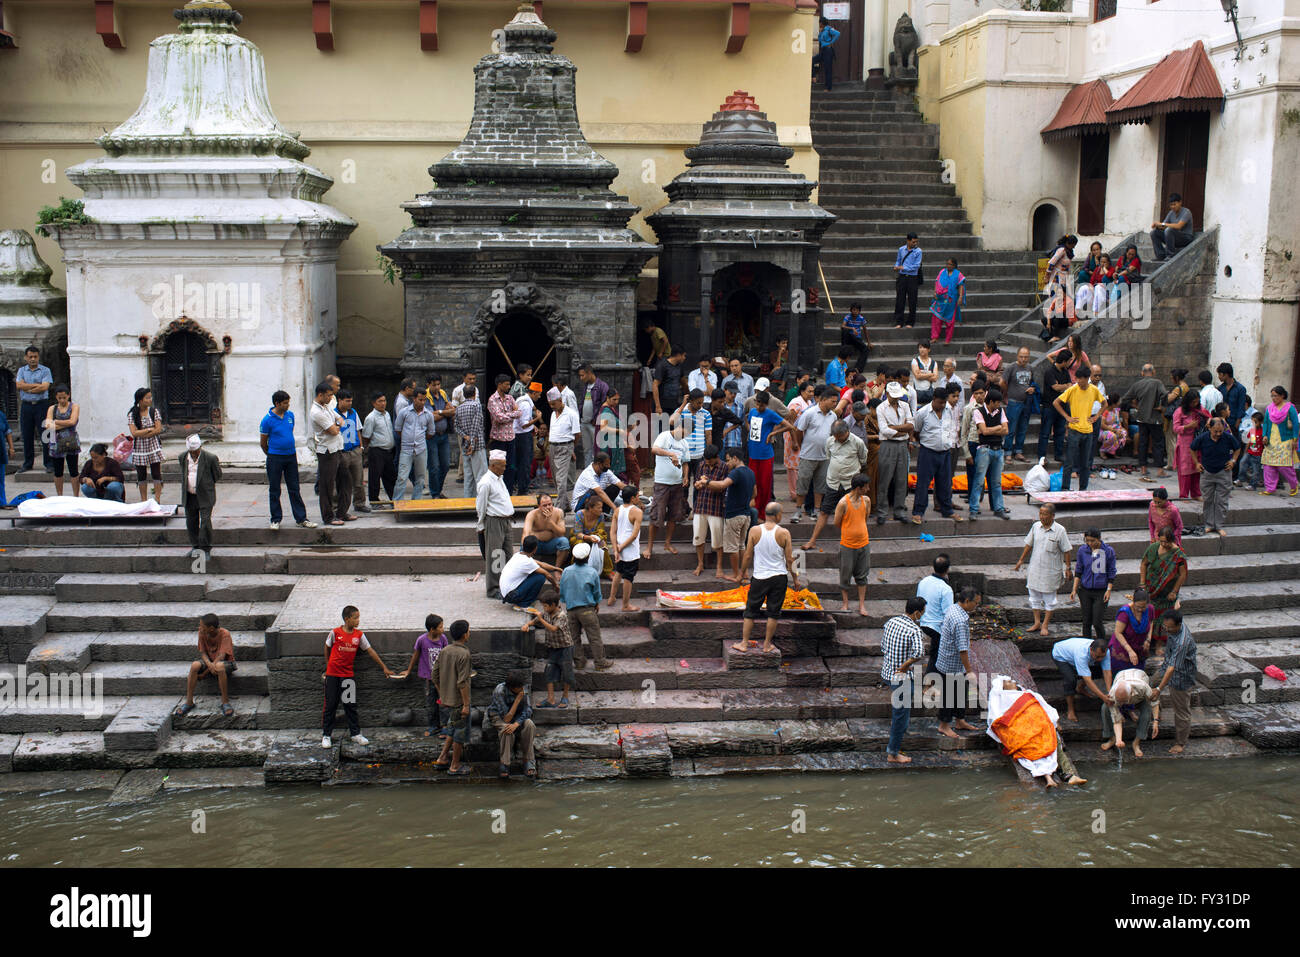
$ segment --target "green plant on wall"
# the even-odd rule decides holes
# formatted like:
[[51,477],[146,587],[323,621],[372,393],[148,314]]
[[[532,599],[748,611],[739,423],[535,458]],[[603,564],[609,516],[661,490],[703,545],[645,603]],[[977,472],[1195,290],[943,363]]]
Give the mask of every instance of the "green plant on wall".
[[1021,0],[1021,9],[1029,11],[1050,12],[1061,12],[1069,10],[1072,6],[1071,0]]
[[397,268],[394,262],[388,257],[380,253],[376,253],[376,262],[385,280],[389,284],[395,284],[397,276]]
[[50,234],[46,227],[50,225],[65,226],[90,224],[92,220],[85,213],[83,200],[69,199],[61,196],[58,206],[44,206],[39,210],[36,231],[37,235],[48,238]]

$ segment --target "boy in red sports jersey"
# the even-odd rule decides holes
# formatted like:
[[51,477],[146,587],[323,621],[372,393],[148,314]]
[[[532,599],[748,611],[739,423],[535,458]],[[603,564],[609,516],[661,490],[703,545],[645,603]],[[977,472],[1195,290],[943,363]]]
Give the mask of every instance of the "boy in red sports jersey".
[[326,670],[323,676],[325,683],[325,699],[323,713],[323,732],[322,747],[332,747],[331,735],[334,727],[336,711],[341,702],[344,709],[353,743],[364,746],[370,743],[361,733],[356,700],[356,685],[354,675],[354,664],[358,651],[366,651],[390,679],[398,677],[386,665],[359,629],[360,612],[355,606],[348,605],[342,611],[343,627],[332,629],[325,638]]

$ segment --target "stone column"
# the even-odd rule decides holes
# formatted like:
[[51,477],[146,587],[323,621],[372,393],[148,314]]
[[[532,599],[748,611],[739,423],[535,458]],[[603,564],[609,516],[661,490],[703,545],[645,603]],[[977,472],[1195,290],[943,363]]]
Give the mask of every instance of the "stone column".
[[713,272],[701,272],[701,299],[699,341],[699,355],[714,355],[715,353],[712,348],[712,316],[710,311],[712,294]]

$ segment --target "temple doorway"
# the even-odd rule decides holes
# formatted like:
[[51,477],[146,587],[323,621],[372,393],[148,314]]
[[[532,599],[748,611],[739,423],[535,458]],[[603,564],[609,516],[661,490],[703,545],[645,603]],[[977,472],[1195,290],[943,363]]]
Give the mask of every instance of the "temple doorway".
[[735,355],[748,359],[758,354],[762,345],[761,301],[753,289],[739,289],[726,300],[724,322],[724,351],[728,356]]
[[525,363],[532,366],[534,378],[549,389],[552,378],[560,368],[558,352],[554,340],[540,319],[529,311],[514,311],[508,313],[499,320],[487,341],[485,378],[481,382],[488,392],[494,389],[497,374],[505,373],[516,379],[518,364]]

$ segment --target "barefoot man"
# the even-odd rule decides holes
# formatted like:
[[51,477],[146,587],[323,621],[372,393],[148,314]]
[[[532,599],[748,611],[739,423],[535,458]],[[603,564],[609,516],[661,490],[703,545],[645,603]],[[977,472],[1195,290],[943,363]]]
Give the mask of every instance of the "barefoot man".
[[661,433],[650,448],[655,462],[653,496],[645,558],[652,559],[656,526],[665,526],[664,549],[671,554],[678,554],[672,543],[673,532],[677,523],[686,519],[687,512],[686,491],[689,478],[688,463],[688,447],[685,437],[689,427],[679,420],[676,425]]
[[536,537],[539,542],[537,551],[540,556],[555,556],[554,566],[564,568],[570,548],[570,542],[566,534],[565,514],[555,507],[552,497],[548,494],[542,494],[538,500],[538,506],[526,513],[521,540],[531,535]]
[[613,513],[611,535],[614,552],[614,562],[610,595],[607,604],[614,606],[621,582],[622,588],[622,611],[635,611],[631,601],[632,585],[639,567],[640,551],[639,539],[643,515],[638,503],[638,491],[635,485],[627,484],[621,493]]
[[723,503],[723,552],[730,555],[732,575],[722,573],[721,558],[719,562],[718,577],[739,585],[743,581],[740,569],[740,561],[750,529],[751,516],[750,512],[755,493],[756,483],[755,475],[744,463],[739,446],[727,450],[725,478],[707,481],[707,489],[716,492],[725,492]]
[[1012,570],[1018,572],[1028,557],[1029,563],[1027,585],[1030,603],[1034,618],[1030,631],[1038,630],[1041,636],[1049,635],[1049,625],[1057,600],[1057,592],[1063,579],[1070,580],[1072,573],[1069,536],[1063,526],[1055,521],[1055,505],[1043,503],[1039,510],[1039,520],[1026,535],[1022,552]]
[[774,639],[783,607],[787,586],[799,588],[799,583],[790,533],[780,525],[782,509],[777,501],[767,503],[764,523],[750,530],[741,569],[742,577],[752,562],[753,572],[746,603],[741,641],[733,646],[734,651],[746,652],[758,642],[751,639],[754,620],[766,604],[766,621],[765,638],[761,650],[768,653],[774,650]]
[[1137,727],[1133,740],[1133,755],[1139,758],[1145,756],[1140,746],[1143,739],[1157,737],[1159,729],[1159,701],[1154,698],[1147,674],[1143,669],[1132,668],[1120,671],[1115,677],[1111,692],[1115,702],[1115,706],[1103,705],[1101,711],[1102,731],[1107,736],[1101,747],[1101,751],[1124,747],[1123,728],[1124,717],[1120,709],[1126,706],[1132,706],[1138,709]]
[[[1102,638],[1073,637],[1059,641],[1052,647],[1052,657],[1062,677],[1067,707],[1066,721],[1077,722],[1076,699],[1080,694],[1098,699],[1108,706],[1114,706],[1114,700],[1109,693],[1112,683],[1112,674],[1108,643]],[[1104,682],[1103,687],[1097,684],[1098,677]]]
[[941,629],[936,667],[942,678],[942,705],[939,711],[938,731],[949,738],[961,738],[954,730],[980,730],[965,720],[965,706],[971,682],[975,677],[969,658],[970,636],[969,617],[981,602],[980,592],[974,586],[964,586],[958,595],[958,599],[945,614]]
[[840,499],[836,506],[834,520],[840,531],[840,544],[839,567],[840,571],[841,611],[848,611],[850,585],[856,585],[858,601],[858,615],[866,617],[865,595],[870,566],[869,538],[867,521],[871,508],[870,498],[865,494],[869,484],[869,477],[863,473],[853,477],[848,495]]

